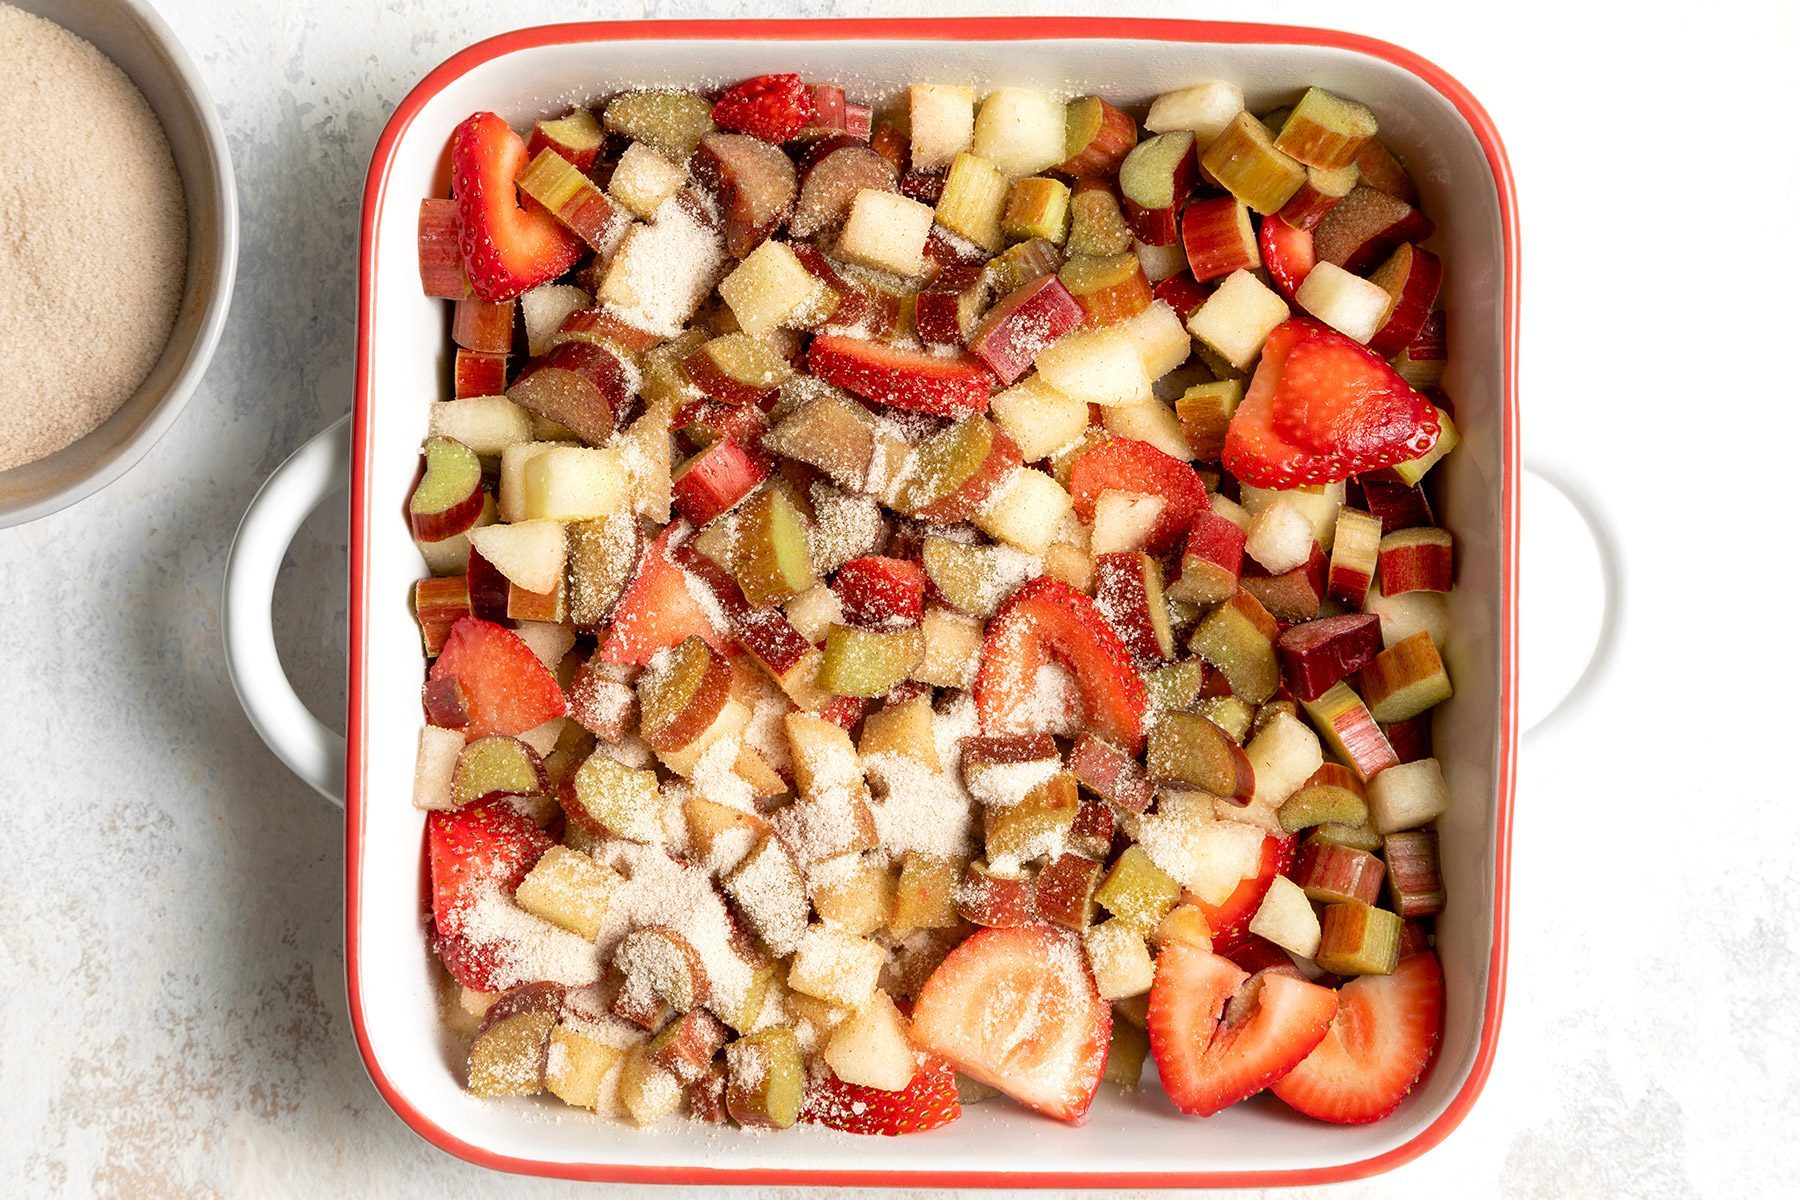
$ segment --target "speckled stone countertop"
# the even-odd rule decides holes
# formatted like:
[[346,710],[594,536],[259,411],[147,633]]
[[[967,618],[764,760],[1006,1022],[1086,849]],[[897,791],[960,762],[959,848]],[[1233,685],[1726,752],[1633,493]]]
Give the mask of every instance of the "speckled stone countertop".
[[[1795,639],[1789,631],[1792,488],[1776,489],[1797,442],[1788,354],[1800,169],[1783,126],[1800,27],[1794,6],[1736,1],[1619,16],[1603,7],[1226,0],[1203,4],[795,2],[787,14],[1117,11],[1338,25],[1398,41],[1442,64],[1483,98],[1510,144],[1524,212],[1526,448],[1577,469],[1615,524],[1625,552],[1628,594],[1620,655],[1583,711],[1527,743],[1519,772],[1511,989],[1497,1067],[1471,1117],[1442,1147],[1388,1176],[1315,1193],[1349,1197],[1794,1195],[1800,1008],[1800,815],[1790,758]],[[727,17],[779,12],[746,0],[628,0],[609,4],[159,0],[212,87],[231,140],[241,194],[243,250],[231,321],[207,380],[179,423],[143,465],[98,497],[32,526],[0,532],[0,666],[9,718],[0,757],[0,976],[8,993],[0,1042],[0,1185],[9,1196],[627,1195],[635,1191],[507,1179],[439,1154],[394,1119],[365,1077],[348,1030],[343,992],[341,818],[280,768],[237,709],[222,660],[219,602],[228,539],[258,483],[296,446],[349,407],[358,200],[367,158],[392,104],[455,48],[510,27],[575,16]],[[303,696],[322,714],[342,710],[344,518],[325,514],[296,542],[275,611],[284,654]],[[1548,499],[1526,495],[1526,713],[1545,708],[1592,622],[1581,543],[1557,536]]]

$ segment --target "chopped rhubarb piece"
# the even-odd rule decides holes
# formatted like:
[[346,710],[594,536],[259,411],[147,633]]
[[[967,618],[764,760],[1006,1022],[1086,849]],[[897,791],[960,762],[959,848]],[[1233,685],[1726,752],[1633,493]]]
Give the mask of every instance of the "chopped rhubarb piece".
[[1097,96],[1085,96],[1068,103],[1065,119],[1065,159],[1053,169],[1063,174],[1076,177],[1106,177],[1115,173],[1138,140],[1137,124],[1131,116]]
[[527,154],[533,158],[546,149],[553,150],[579,170],[585,171],[591,167],[598,156],[604,140],[604,132],[590,111],[584,108],[575,108],[559,118],[536,121],[527,144]]
[[[1447,897],[1439,863],[1438,833],[1433,829],[1394,832],[1382,838],[1382,855],[1386,863],[1386,875],[1395,910],[1403,919],[1436,915],[1444,910]],[[1374,897],[1360,895],[1354,898],[1373,904]]]
[[733,258],[743,258],[774,232],[790,211],[797,189],[795,164],[777,147],[747,135],[730,133],[709,133],[702,137],[689,166],[692,177],[715,198],[722,218],[726,249]]
[[1179,576],[1169,585],[1168,593],[1170,597],[1196,604],[1212,604],[1228,599],[1238,589],[1245,548],[1245,533],[1242,527],[1219,513],[1205,511],[1196,515],[1189,529],[1182,553]]
[[892,191],[898,187],[898,176],[891,164],[865,142],[846,135],[826,138],[809,150],[801,168],[798,196],[788,230],[795,238],[810,238],[837,230],[847,219],[856,193],[865,189]]
[[969,346],[1005,385],[1015,383],[1031,366],[1039,351],[1082,323],[1083,310],[1056,276],[1044,276],[1014,290],[991,307],[970,334]]
[[1323,969],[1339,975],[1387,975],[1393,973],[1399,958],[1399,946],[1403,923],[1397,914],[1357,899],[1327,904],[1321,918],[1321,941],[1315,961]]
[[421,200],[418,222],[418,259],[422,287],[426,297],[461,300],[472,294],[463,270],[460,246],[460,224],[455,200],[436,198]]
[[463,267],[478,298],[491,303],[509,300],[569,269],[582,253],[582,241],[546,212],[521,207],[515,182],[529,160],[525,144],[503,120],[489,111],[468,117],[452,134],[451,172],[459,219]]
[[1105,491],[1160,497],[1165,503],[1143,548],[1150,554],[1161,554],[1173,547],[1190,528],[1196,516],[1209,508],[1205,485],[1191,466],[1146,443],[1131,438],[1111,438],[1081,455],[1070,472],[1069,489],[1078,518],[1092,524],[1099,495]]
[[1301,701],[1308,717],[1335,754],[1346,763],[1366,782],[1397,763],[1397,757],[1379,728],[1371,712],[1347,683],[1340,681],[1331,686],[1316,699]]
[[1247,565],[1240,581],[1241,588],[1252,593],[1278,621],[1310,621],[1319,615],[1325,591],[1327,559],[1315,541],[1311,546],[1308,560],[1280,574],[1271,574],[1253,561]]
[[1123,812],[1140,813],[1147,809],[1154,795],[1153,786],[1134,756],[1104,740],[1083,732],[1077,739],[1069,754],[1068,768],[1081,784]]
[[1018,590],[989,624],[973,691],[983,731],[1040,730],[1068,720],[1060,688],[1045,690],[1042,672],[1054,662],[1071,675],[1083,725],[1134,754],[1141,748],[1148,694],[1125,646],[1089,598],[1056,580],[1041,576]]
[[485,353],[457,348],[453,366],[453,396],[458,399],[473,397],[502,395],[506,390],[506,355],[502,353]]
[[1358,481],[1364,496],[1364,503],[1369,512],[1380,521],[1380,533],[1384,535],[1418,526],[1434,525],[1435,517],[1423,489],[1417,485],[1409,485],[1390,479],[1366,477]]
[[589,248],[602,253],[610,251],[624,231],[627,218],[606,194],[578,167],[550,148],[545,148],[534,157],[516,181],[520,192],[538,204],[579,237]]
[[681,465],[670,479],[674,505],[694,524],[703,525],[735,505],[752,491],[768,473],[767,464],[753,457],[727,436]]
[[1296,865],[1294,878],[1309,900],[1320,903],[1337,903],[1353,901],[1372,905],[1379,896],[1386,873],[1382,860],[1369,853],[1314,838],[1308,841],[1301,851]]
[[874,629],[918,624],[922,618],[927,580],[923,567],[909,560],[866,555],[845,563],[838,569],[832,586],[842,603],[845,621],[853,625]]
[[1359,186],[1329,211],[1312,232],[1318,260],[1335,263],[1351,273],[1359,274],[1376,266],[1399,245],[1408,242],[1422,242],[1430,237],[1435,227],[1420,211],[1409,204],[1368,186]]
[[991,293],[991,285],[985,272],[973,266],[957,263],[945,266],[915,300],[914,323],[921,340],[930,346],[961,347],[973,332]]
[[1447,592],[1451,590],[1453,571],[1453,539],[1446,530],[1428,527],[1401,529],[1382,538],[1379,553],[1379,576],[1383,595],[1395,596],[1411,591]]
[[1379,618],[1372,614],[1357,613],[1323,618],[1289,627],[1277,640],[1277,650],[1282,663],[1285,682],[1296,698],[1305,701],[1316,699],[1335,683],[1367,666],[1382,650]]
[[1388,740],[1399,762],[1403,764],[1430,758],[1434,756],[1431,713],[1427,711],[1403,721],[1384,723],[1379,726],[1383,734]]
[[808,351],[808,367],[814,375],[865,398],[900,409],[953,418],[986,410],[993,380],[990,370],[977,359],[965,354],[942,355],[837,335],[821,335],[813,340]]
[[[1188,204],[1181,217],[1182,244],[1192,278],[1201,283],[1221,278],[1241,269],[1254,269],[1260,265],[1257,236],[1252,226],[1248,208],[1231,196],[1198,199]],[[1263,222],[1266,229],[1272,217]]]

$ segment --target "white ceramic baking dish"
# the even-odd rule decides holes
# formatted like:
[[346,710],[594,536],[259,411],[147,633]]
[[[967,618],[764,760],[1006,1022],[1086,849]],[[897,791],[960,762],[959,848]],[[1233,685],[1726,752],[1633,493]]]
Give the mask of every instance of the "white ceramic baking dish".
[[[352,493],[348,751],[302,707],[282,676],[269,635],[269,595],[283,550],[305,512],[340,482],[351,434],[340,422],[278,471],[245,520],[228,577],[227,638],[235,683],[255,724],[286,763],[347,807],[347,966],[350,1009],[369,1074],[398,1115],[431,1143],[483,1165],[532,1174],[635,1181],[998,1186],[1261,1186],[1367,1176],[1422,1153],[1445,1137],[1472,1105],[1492,1062],[1504,988],[1506,905],[1515,741],[1517,456],[1515,381],[1517,250],[1512,187],[1500,141],[1478,103],[1443,71],[1396,47],[1340,33],[1265,26],[1102,19],[947,20],[582,24],[524,30],[470,47],[435,70],[399,105],[376,149],[365,193]],[[445,146],[453,126],[473,110],[492,109],[518,126],[588,97],[638,85],[694,86],[787,69],[839,82],[867,101],[919,80],[1046,86],[1137,104],[1166,89],[1218,77],[1241,83],[1253,107],[1275,106],[1311,83],[1366,101],[1416,176],[1437,227],[1452,341],[1447,381],[1465,443],[1438,471],[1442,518],[1457,536],[1459,571],[1447,657],[1459,694],[1439,714],[1435,737],[1455,798],[1440,827],[1450,905],[1439,926],[1449,1005],[1442,1051],[1426,1081],[1391,1119],[1352,1129],[1308,1122],[1266,1098],[1203,1121],[1179,1116],[1153,1089],[1128,1098],[1105,1088],[1086,1125],[1072,1130],[998,1101],[972,1108],[954,1125],[922,1137],[868,1140],[805,1127],[763,1137],[677,1122],[643,1133],[552,1104],[479,1102],[462,1091],[460,1050],[445,1037],[420,921],[422,817],[409,803],[423,661],[408,598],[422,567],[401,517],[431,402],[447,374],[443,304],[419,294],[414,229],[418,199],[446,193]]]

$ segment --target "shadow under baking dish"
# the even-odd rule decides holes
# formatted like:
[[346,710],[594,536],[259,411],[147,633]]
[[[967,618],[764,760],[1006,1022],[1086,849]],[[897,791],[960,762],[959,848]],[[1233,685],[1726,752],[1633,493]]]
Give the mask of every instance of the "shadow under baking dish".
[[[1327,31],[1196,22],[1024,18],[933,20],[594,23],[528,29],[484,42],[447,60],[401,103],[378,144],[365,192],[353,482],[349,772],[347,818],[347,956],[351,1014],[368,1071],[396,1113],[432,1144],[490,1168],[573,1178],[673,1182],[974,1186],[1261,1186],[1353,1178],[1386,1169],[1437,1145],[1472,1105],[1491,1064],[1503,993],[1515,726],[1516,248],[1512,186],[1497,134],[1468,92],[1430,64],[1387,44]],[[1151,1081],[1133,1096],[1104,1085],[1085,1126],[1070,1129],[996,1099],[931,1135],[864,1139],[806,1126],[767,1136],[677,1121],[643,1132],[547,1101],[480,1102],[461,1090],[461,1061],[442,1033],[433,974],[421,933],[421,815],[409,805],[422,661],[407,598],[423,568],[400,517],[432,400],[446,374],[443,304],[419,294],[414,227],[419,198],[444,194],[447,135],[470,112],[489,108],[518,126],[592,97],[634,86],[717,84],[772,70],[841,83],[854,98],[875,101],[917,81],[1034,86],[1135,104],[1170,89],[1217,77],[1241,83],[1253,108],[1271,107],[1316,84],[1370,104],[1388,141],[1412,168],[1438,230],[1433,244],[1445,261],[1451,350],[1446,381],[1465,444],[1439,468],[1443,521],[1457,536],[1459,563],[1446,656],[1458,693],[1436,719],[1437,748],[1455,799],[1439,826],[1450,905],[1438,924],[1447,985],[1446,1032],[1437,1063],[1414,1095],[1389,1120],[1358,1128],[1312,1123],[1265,1097],[1202,1121],[1176,1114]]]

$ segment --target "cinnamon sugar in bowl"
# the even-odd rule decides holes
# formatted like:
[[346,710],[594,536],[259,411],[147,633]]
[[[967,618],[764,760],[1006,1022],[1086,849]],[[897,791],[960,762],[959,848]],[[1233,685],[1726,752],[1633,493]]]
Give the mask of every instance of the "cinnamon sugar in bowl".
[[1,103],[21,136],[61,138],[39,155],[23,157],[11,146],[0,167],[0,254],[16,283],[0,301],[0,313],[12,334],[0,357],[7,383],[0,400],[0,528],[34,520],[86,497],[133,467],[175,420],[203,373],[224,323],[236,258],[237,226],[233,178],[224,136],[203,82],[160,17],[136,0],[0,0],[0,56],[13,64],[15,77]]

